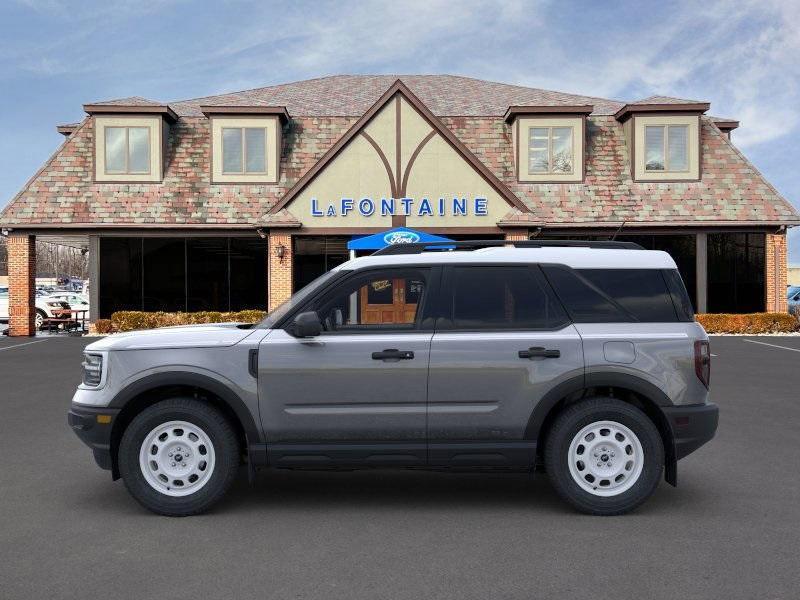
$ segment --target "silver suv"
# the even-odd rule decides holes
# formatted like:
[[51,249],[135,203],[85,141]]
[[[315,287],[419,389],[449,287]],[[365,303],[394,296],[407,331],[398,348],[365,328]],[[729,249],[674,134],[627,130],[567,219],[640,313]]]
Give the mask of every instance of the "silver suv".
[[675,486],[678,460],[714,437],[719,409],[708,401],[710,358],[707,334],[696,321],[684,286],[671,256],[626,242],[479,242],[393,246],[342,265],[313,281],[257,325],[222,324],[179,327],[112,335],[86,347],[82,382],[72,400],[68,423],[93,451],[97,464],[122,480],[136,500],[155,513],[178,516],[200,513],[222,498],[243,463],[251,476],[261,467],[296,469],[416,468],[446,470],[546,471],[559,495],[580,511],[604,516],[632,511],[653,493],[662,476]]

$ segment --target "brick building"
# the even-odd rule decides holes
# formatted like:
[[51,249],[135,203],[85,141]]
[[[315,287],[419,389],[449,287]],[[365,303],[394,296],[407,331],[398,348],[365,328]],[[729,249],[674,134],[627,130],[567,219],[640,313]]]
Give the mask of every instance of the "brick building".
[[708,116],[709,103],[658,96],[629,103],[450,76],[379,76],[337,76],[165,104],[136,97],[84,105],[87,116],[81,123],[58,126],[67,139],[2,212],[0,223],[8,235],[12,335],[31,335],[35,237],[85,247],[89,253],[93,319],[121,309],[189,310],[273,307],[315,276],[347,259],[346,242],[354,237],[402,226],[459,239],[557,237],[631,240],[674,255],[698,312],[786,311],[786,228],[800,223],[800,217],[731,142],[737,121]]

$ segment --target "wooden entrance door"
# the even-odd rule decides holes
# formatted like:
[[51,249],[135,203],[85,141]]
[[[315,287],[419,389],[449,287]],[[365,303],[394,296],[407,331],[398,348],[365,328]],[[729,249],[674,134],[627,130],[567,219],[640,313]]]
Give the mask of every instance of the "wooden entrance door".
[[399,279],[375,280],[362,287],[360,291],[360,302],[361,322],[365,324],[406,323],[413,323],[416,316],[418,298],[421,291],[422,282],[401,278]]

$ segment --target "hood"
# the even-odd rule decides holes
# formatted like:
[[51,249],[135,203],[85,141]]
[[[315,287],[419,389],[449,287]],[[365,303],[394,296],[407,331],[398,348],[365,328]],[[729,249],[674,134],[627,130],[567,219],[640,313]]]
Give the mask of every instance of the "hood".
[[153,349],[223,347],[231,346],[239,342],[257,330],[250,328],[240,328],[241,323],[218,323],[169,327],[112,334],[87,346],[87,350],[99,351],[140,350]]

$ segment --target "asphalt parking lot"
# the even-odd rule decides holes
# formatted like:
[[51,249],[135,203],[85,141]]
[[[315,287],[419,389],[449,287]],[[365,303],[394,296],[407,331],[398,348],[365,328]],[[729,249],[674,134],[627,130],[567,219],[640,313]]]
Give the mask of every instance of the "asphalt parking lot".
[[662,483],[654,497],[633,515],[603,518],[578,515],[557,499],[544,476],[402,472],[309,473],[267,472],[251,487],[243,473],[229,496],[210,514],[184,519],[159,518],[145,511],[129,497],[121,481],[112,484],[109,474],[96,468],[88,451],[66,425],[66,408],[79,376],[80,349],[91,340],[68,338],[0,338],[0,554],[0,598],[262,598],[428,598],[704,598],[796,598],[800,565],[800,478],[794,468],[800,413],[800,337],[714,337],[713,344],[712,396],[722,409],[718,438],[680,463],[678,489]]

